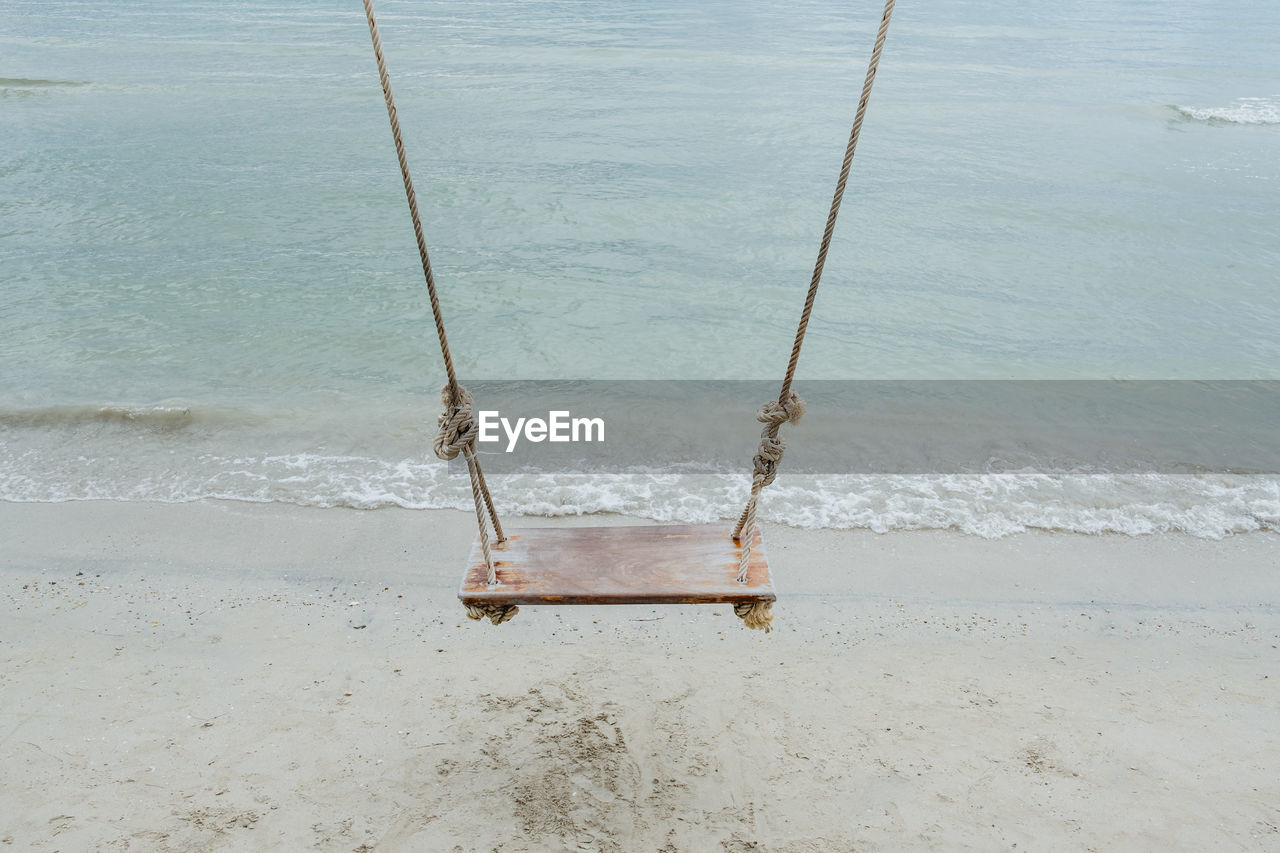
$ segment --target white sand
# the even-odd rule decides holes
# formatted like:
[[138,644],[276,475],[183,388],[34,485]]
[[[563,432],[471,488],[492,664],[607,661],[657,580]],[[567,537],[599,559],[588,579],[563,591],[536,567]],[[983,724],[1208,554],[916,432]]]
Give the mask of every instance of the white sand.
[[1174,536],[1138,538],[1026,535],[993,542],[951,534],[765,530],[781,601],[773,635],[744,631],[726,607],[529,608],[500,628],[467,621],[453,595],[472,532],[466,513],[327,510],[236,504],[0,504],[0,850],[754,851],[1051,850],[1280,850],[1280,536],[1259,533],[1213,543]]

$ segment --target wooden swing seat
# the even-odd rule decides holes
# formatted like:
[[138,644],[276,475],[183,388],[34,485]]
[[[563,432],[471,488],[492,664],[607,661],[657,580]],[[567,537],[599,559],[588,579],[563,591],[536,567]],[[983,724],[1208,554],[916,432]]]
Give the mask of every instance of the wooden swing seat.
[[776,600],[759,526],[755,527],[746,582],[737,582],[741,550],[731,537],[731,528],[712,525],[646,525],[638,526],[551,528],[520,528],[507,531],[507,540],[490,545],[499,582],[494,588],[487,584],[487,568],[478,539],[473,545],[458,595],[463,604],[549,604],[566,605],[751,603]]

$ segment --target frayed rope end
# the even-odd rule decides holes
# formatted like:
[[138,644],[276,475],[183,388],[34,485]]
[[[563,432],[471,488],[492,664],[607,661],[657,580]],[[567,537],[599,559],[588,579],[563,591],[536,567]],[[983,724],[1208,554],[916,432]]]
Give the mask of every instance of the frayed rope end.
[[751,629],[760,629],[767,633],[771,632],[773,619],[772,606],[773,602],[769,601],[755,601],[757,602],[734,604],[735,615],[742,619],[745,626]]
[[466,611],[468,618],[478,621],[487,618],[496,626],[513,618],[519,611],[519,606],[512,604],[507,605],[497,604],[467,604]]

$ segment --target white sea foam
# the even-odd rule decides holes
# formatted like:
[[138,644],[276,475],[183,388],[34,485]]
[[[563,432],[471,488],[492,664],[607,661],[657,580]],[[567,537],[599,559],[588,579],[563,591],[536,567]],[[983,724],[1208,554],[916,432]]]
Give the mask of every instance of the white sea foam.
[[[1056,474],[1024,469],[1016,472],[938,475],[784,475],[768,489],[760,507],[762,520],[806,528],[855,528],[875,531],[949,529],[992,539],[1030,530],[1133,535],[1179,532],[1207,539],[1260,530],[1280,531],[1280,478],[1271,475],[1193,474]],[[203,456],[181,470],[156,466],[129,479],[77,475],[85,461],[48,467],[33,452],[0,466],[0,499],[15,501],[60,501],[94,499],[176,502],[216,499],[367,509],[385,507],[470,509],[472,497],[466,476],[435,460],[405,459],[391,462],[365,457],[300,454],[254,457]],[[498,475],[489,480],[502,513],[551,517],[614,513],[668,522],[706,523],[730,519],[738,514],[750,483],[743,472],[637,470],[623,473],[530,473]]]
[[1252,125],[1269,125],[1280,124],[1280,96],[1267,98],[1263,97],[1250,97],[1240,98],[1223,107],[1203,108],[1180,106],[1175,105],[1174,109],[1184,117],[1198,121],[1213,123]]

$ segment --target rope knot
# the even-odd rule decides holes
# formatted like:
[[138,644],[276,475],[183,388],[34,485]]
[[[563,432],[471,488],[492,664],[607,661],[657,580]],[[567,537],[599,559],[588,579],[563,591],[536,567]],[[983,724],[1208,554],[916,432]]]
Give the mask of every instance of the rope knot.
[[758,483],[761,487],[769,485],[776,479],[778,466],[785,450],[785,443],[777,434],[782,423],[797,423],[805,413],[806,403],[796,394],[791,391],[785,401],[771,400],[766,403],[758,410],[757,420],[765,425],[758,450],[753,459],[753,484]]
[[436,456],[444,460],[452,460],[462,453],[469,455],[473,450],[476,438],[471,406],[473,401],[471,393],[461,385],[457,385],[457,399],[447,383],[441,390],[441,398],[444,410],[438,419],[438,431],[433,442],[433,449]]
[[779,426],[783,423],[797,424],[805,414],[806,404],[798,394],[790,392],[786,401],[771,400],[766,403],[758,410],[757,421],[771,426],[775,425]]
[[759,480],[761,487],[769,485],[776,479],[778,465],[782,459],[785,448],[785,442],[778,437],[762,436],[760,445],[756,454],[753,458],[753,480]]

